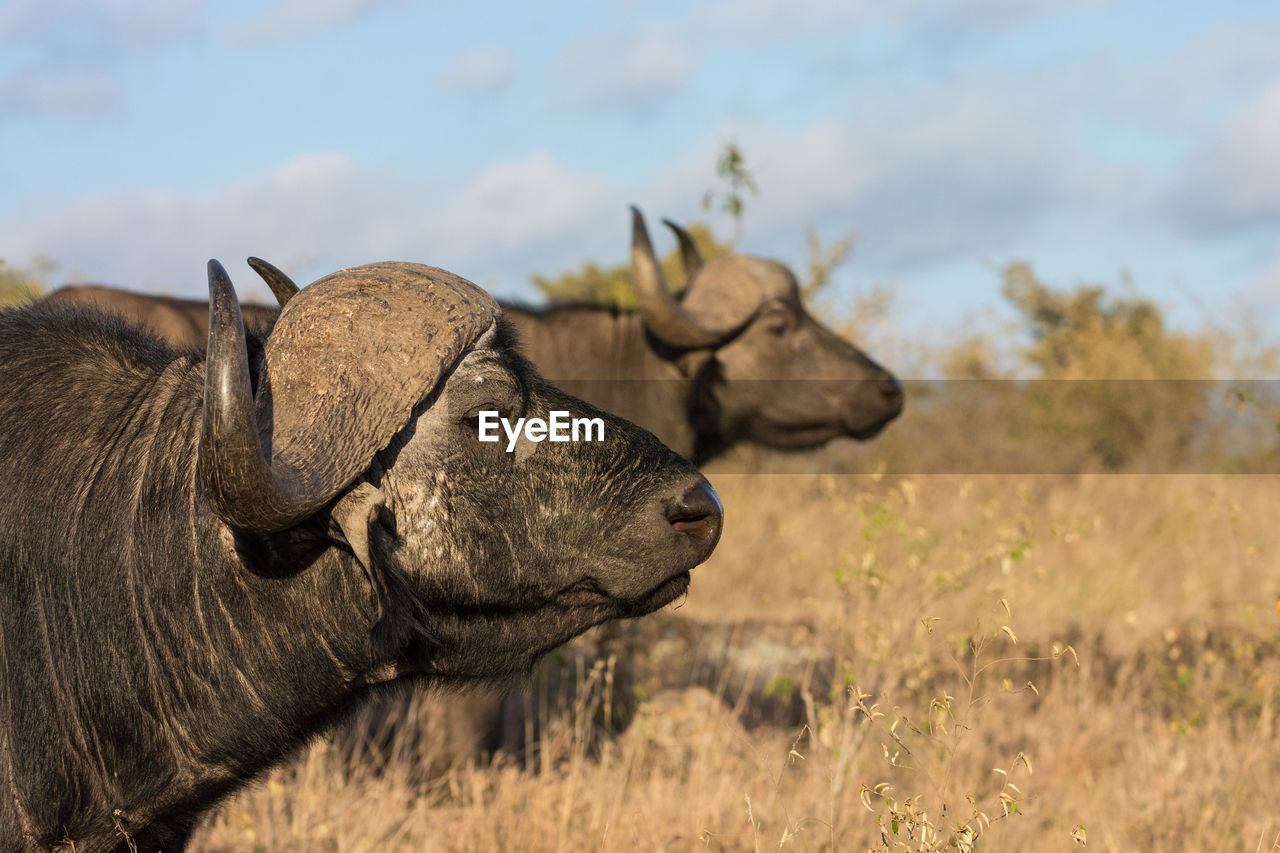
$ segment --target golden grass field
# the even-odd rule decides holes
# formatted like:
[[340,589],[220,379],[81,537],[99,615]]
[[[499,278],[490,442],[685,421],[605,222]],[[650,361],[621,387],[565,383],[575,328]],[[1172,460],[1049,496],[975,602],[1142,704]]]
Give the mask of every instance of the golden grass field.
[[[665,663],[660,676],[637,667],[633,720],[624,733],[593,736],[605,720],[600,688],[619,661],[580,678],[590,688],[550,723],[539,754],[523,766],[503,759],[418,780],[413,753],[377,771],[345,765],[324,741],[223,807],[199,832],[196,850],[740,850],[984,849],[999,850],[1273,850],[1280,836],[1280,735],[1275,724],[1280,676],[1277,552],[1280,481],[1251,475],[916,476],[715,474],[726,507],[727,533],[711,562],[697,570],[687,601],[635,624],[639,660],[685,629],[713,633],[742,626],[733,644],[760,659],[746,662],[710,647]],[[751,632],[782,636],[778,641],[751,642]]]

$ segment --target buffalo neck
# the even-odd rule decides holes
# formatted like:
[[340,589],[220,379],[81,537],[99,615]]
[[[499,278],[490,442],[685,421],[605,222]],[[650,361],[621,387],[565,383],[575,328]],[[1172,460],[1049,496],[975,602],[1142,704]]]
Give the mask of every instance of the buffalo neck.
[[[238,538],[208,509],[195,482],[205,366],[196,359],[143,352],[115,360],[80,360],[65,351],[49,354],[42,393],[0,405],[23,405],[49,426],[41,435],[0,435],[0,456],[9,488],[0,497],[6,517],[23,526],[23,534],[0,544],[0,662],[17,691],[0,697],[5,731],[16,733],[4,749],[2,773],[17,801],[13,778],[42,780],[19,804],[25,835],[42,844],[76,839],[79,850],[110,849],[119,841],[117,822],[137,839],[147,839],[149,825],[172,821],[216,801],[239,778],[259,771],[304,741],[364,689],[360,675],[372,665],[367,623],[372,616],[368,588],[350,556],[314,545],[301,565],[283,565],[281,554],[298,553],[299,544]],[[51,480],[63,490],[58,507],[41,503]],[[72,749],[49,752],[47,744],[69,744]]]
[[504,312],[517,326],[523,350],[548,380],[571,394],[644,427],[678,453],[691,458],[695,442],[688,412],[694,383],[681,353],[657,342],[647,330],[638,312],[595,306],[565,306],[533,311],[504,305]]

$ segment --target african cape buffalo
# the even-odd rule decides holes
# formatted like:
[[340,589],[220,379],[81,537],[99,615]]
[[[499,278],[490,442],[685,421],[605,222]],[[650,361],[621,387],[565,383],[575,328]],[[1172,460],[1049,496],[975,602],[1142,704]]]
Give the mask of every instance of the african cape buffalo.
[[677,235],[688,280],[678,296],[672,294],[665,281],[640,212],[633,207],[633,240],[630,268],[639,310],[623,311],[595,306],[554,306],[538,310],[509,306],[505,310],[519,330],[524,350],[545,375],[603,408],[644,425],[675,450],[701,465],[742,441],[783,450],[816,448],[837,436],[870,439],[902,411],[903,391],[892,375],[815,318],[804,308],[794,274],[778,262],[736,253],[703,262],[690,235],[672,222],[665,222]]
[[[0,594],[0,838],[8,850],[181,851],[199,815],[368,697],[408,678],[455,685],[526,671],[538,656],[604,620],[650,613],[685,592],[691,569],[714,549],[722,525],[718,500],[695,469],[643,430],[553,388],[516,351],[511,328],[487,293],[442,269],[387,262],[334,273],[297,293],[267,337],[246,336],[234,289],[219,263],[209,262],[209,336],[204,350],[178,347],[92,308],[45,303],[0,313]],[[477,414],[489,410],[544,418],[557,409],[605,420],[604,442],[572,444],[521,441],[514,452],[476,440]]]

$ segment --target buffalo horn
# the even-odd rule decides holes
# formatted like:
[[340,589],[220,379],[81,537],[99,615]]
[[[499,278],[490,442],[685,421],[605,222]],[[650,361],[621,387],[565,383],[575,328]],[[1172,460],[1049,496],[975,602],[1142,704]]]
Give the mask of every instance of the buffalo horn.
[[638,308],[647,328],[657,339],[675,348],[690,349],[709,347],[722,342],[733,334],[737,329],[716,330],[703,327],[692,314],[680,305],[669,291],[659,263],[652,247],[642,215],[633,205],[633,244],[630,261],[631,277],[636,293]]
[[210,314],[203,421],[199,455],[200,477],[204,495],[218,516],[233,528],[262,533],[277,531],[318,508],[329,496],[306,496],[294,477],[272,470],[263,454],[251,387],[242,316],[236,294],[226,271],[217,260],[208,261]]
[[278,302],[282,309],[299,290],[298,286],[284,273],[273,265],[257,257],[249,257],[246,262],[261,277],[271,290]]
[[357,481],[373,460],[411,420],[413,412],[459,360],[495,323],[501,311],[489,295],[475,285],[441,269],[414,264],[386,262],[342,270],[313,283],[292,298],[265,343],[256,399],[251,390],[242,321],[232,286],[220,264],[210,262],[211,315],[204,424],[200,450],[203,490],[213,509],[231,527],[258,533],[276,532],[321,509]]
[[664,218],[663,222],[675,235],[679,243],[683,265],[685,270],[685,288],[701,268],[703,260],[694,240],[686,230],[672,221]]

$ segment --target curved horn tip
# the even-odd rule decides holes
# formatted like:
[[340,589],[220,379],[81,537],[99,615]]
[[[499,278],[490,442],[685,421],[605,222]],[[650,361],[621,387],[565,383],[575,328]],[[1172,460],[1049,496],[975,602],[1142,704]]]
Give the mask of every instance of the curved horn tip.
[[234,301],[236,295],[230,277],[223,265],[217,259],[210,259],[207,265],[208,282],[210,299],[211,304],[216,301],[224,301],[228,293]]
[[687,241],[692,245],[694,241],[691,234],[685,228],[668,218],[662,218],[662,223],[675,234],[675,235],[682,243]]
[[665,218],[661,221],[674,233],[678,241],[682,258],[688,279],[698,272],[702,265],[703,259],[695,241],[692,235],[682,227],[669,219]]
[[632,205],[630,208],[632,212],[633,240],[633,246],[638,247],[642,247],[649,251],[652,251],[651,243],[644,218],[640,211],[636,206]]
[[216,277],[230,280],[223,265],[216,259],[210,259],[207,264],[207,270],[208,276],[211,281]]
[[683,252],[687,253],[688,248],[693,246],[692,236],[680,226],[668,218],[663,218],[661,221],[676,237]]
[[271,290],[281,308],[285,307],[291,298],[299,292],[300,288],[293,282],[291,278],[269,262],[252,256],[247,259],[248,265],[261,277]]

